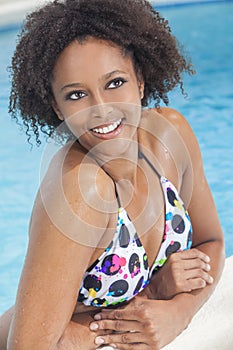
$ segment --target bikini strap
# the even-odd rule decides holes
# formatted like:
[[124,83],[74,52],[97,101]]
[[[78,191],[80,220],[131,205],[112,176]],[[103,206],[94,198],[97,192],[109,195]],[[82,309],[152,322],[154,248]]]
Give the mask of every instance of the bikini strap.
[[150,161],[139,148],[138,151],[138,155],[139,159],[144,159],[148,164],[151,168],[156,174],[160,179],[161,177],[161,175]]
[[106,174],[110,177],[113,182],[115,191],[116,199],[117,199],[118,207],[121,208],[121,203],[117,189],[116,183],[112,176],[105,170],[104,170]]
[[116,197],[119,209],[120,207],[121,209],[121,203],[119,195],[117,189],[116,184],[113,178],[112,178],[114,185]]

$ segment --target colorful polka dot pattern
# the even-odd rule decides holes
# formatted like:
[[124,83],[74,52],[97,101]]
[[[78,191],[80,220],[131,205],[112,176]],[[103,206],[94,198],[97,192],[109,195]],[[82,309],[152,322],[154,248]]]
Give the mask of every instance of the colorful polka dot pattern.
[[119,208],[118,221],[116,231],[113,240],[103,253],[86,272],[79,292],[78,301],[82,302],[86,305],[92,305],[98,307],[105,307],[118,304],[131,299],[145,288],[149,282],[151,277],[166,261],[170,254],[183,250],[190,249],[192,242],[192,228],[190,219],[182,201],[179,197],[176,189],[165,177],[161,176],[160,179],[165,199],[166,206],[165,229],[163,239],[157,256],[150,270],[148,264],[148,258],[134,227],[124,208]]

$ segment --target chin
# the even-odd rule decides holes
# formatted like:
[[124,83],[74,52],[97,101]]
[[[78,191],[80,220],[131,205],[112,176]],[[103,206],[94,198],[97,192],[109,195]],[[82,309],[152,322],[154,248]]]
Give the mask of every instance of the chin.
[[101,167],[105,163],[111,160],[113,160],[119,158],[125,158],[127,157],[127,153],[132,143],[132,139],[120,138],[116,138],[118,139],[103,141],[97,145],[96,144],[93,148],[88,147],[89,152],[99,161],[101,161]]

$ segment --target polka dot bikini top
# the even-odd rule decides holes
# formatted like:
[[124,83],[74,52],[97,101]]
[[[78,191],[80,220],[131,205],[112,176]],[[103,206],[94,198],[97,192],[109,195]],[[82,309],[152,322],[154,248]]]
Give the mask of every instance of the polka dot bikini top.
[[182,201],[180,198],[176,189],[169,180],[164,177],[159,175],[157,171],[145,155],[139,152],[139,157],[144,158],[154,171],[159,176],[165,200],[165,230],[162,242],[157,256],[151,268],[148,265],[148,259],[144,248],[138,236],[134,226],[125,209],[121,207],[118,198],[119,209],[117,226],[115,234],[112,241],[102,254],[87,270],[84,276],[78,297],[78,301],[86,305],[90,305],[98,307],[106,307],[116,305],[131,299],[145,288],[149,282],[152,276],[166,261],[170,254],[179,251],[189,249],[192,243],[192,227],[190,219]]

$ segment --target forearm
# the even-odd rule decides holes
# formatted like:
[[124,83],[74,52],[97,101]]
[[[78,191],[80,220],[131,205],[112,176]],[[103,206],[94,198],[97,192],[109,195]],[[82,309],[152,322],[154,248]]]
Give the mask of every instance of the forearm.
[[56,344],[49,343],[44,340],[43,344],[41,343],[33,344],[33,345],[25,343],[24,338],[22,344],[19,340],[15,341],[12,338],[7,347],[3,348],[9,350],[20,350],[31,349],[31,348],[35,349],[60,350],[91,350],[95,349],[94,345],[94,341],[95,335],[89,329],[89,324],[93,319],[89,316],[91,315],[83,314],[71,319],[73,320],[69,322],[65,330],[60,338]]
[[[224,244],[222,240],[216,240],[203,243],[185,252],[176,253],[172,254],[164,265],[153,277],[150,283],[143,293],[147,298],[157,300],[164,300],[173,299],[179,306],[179,302],[187,304],[184,309],[182,305],[183,310],[187,311],[187,315],[182,315],[187,317],[188,323],[202,305],[203,305],[213,292],[222,272],[225,258],[224,249]],[[196,270],[195,275],[192,269],[194,259],[196,259]],[[207,255],[211,260],[206,264]],[[209,282],[210,277],[212,277],[214,281]],[[203,260],[197,259],[198,255]],[[186,269],[186,268],[190,269],[188,274]],[[209,264],[208,270],[201,270],[207,268]],[[192,276],[190,280],[188,276]]]
[[[78,350],[77,345],[76,348],[73,346],[74,342],[74,336],[72,338],[67,337],[69,333],[69,337],[72,333],[71,329],[72,327],[70,323],[69,323],[64,333],[58,341],[59,342],[50,342],[45,339],[45,337],[41,337],[40,341],[35,341],[34,337],[29,337],[25,338],[12,335],[9,337],[7,346],[3,349],[8,350],[20,350],[31,349],[38,350],[43,348],[45,350]],[[78,339],[76,334],[77,342],[78,345]]]
[[184,311],[185,309],[185,315],[187,319],[187,325],[192,319],[196,313],[202,306],[206,302],[213,292],[221,276],[222,271],[224,266],[225,256],[224,249],[224,245],[222,241],[215,241],[211,242],[207,242],[195,247],[203,252],[210,257],[210,263],[209,263],[211,267],[210,274],[213,277],[214,281],[212,284],[207,284],[206,287],[186,293],[182,293],[175,295],[173,299],[177,304],[179,308],[181,304]]

